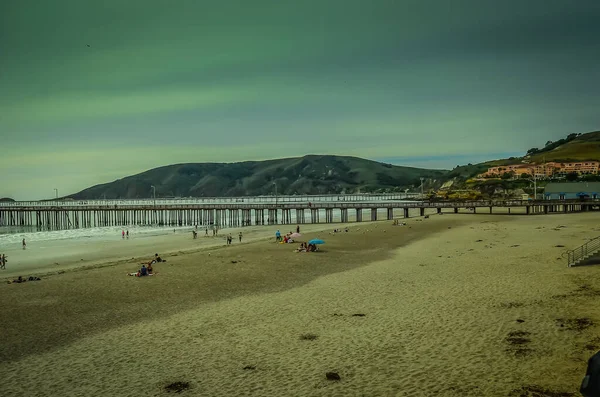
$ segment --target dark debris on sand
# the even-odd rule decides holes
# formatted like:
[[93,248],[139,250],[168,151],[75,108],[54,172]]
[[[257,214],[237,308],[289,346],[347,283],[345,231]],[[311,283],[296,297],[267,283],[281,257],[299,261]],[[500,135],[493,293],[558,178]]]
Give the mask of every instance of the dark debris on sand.
[[501,302],[499,306],[503,308],[516,308],[524,306],[524,303],[520,302]]
[[309,333],[305,334],[303,334],[300,336],[300,340],[307,340],[312,341],[318,339],[318,335],[313,334]]
[[593,321],[588,318],[577,318],[573,319],[556,319],[556,322],[559,327],[568,330],[578,331],[582,331],[594,325]]
[[332,381],[340,381],[341,379],[340,375],[338,373],[334,372],[327,372],[326,375],[326,379]]
[[511,391],[508,396],[511,397],[575,397],[575,393],[556,391],[534,385],[529,386],[524,386],[520,388]]
[[164,387],[165,391],[170,392],[180,393],[190,388],[190,383],[188,382],[183,382],[177,381],[179,382],[174,382],[169,384]]

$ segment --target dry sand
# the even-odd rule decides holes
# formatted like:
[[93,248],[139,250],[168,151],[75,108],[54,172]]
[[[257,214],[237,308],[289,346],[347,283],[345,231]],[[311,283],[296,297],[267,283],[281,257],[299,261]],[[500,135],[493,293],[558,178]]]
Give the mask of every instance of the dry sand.
[[[213,248],[168,257],[168,262],[156,267],[160,274],[142,279],[124,276],[139,265],[136,261],[55,275],[36,282],[0,285],[0,298],[5,303],[0,309],[4,332],[0,344],[1,394],[14,396],[167,396],[164,386],[177,380],[191,384],[182,396],[548,396],[531,392],[537,388],[576,395],[588,357],[600,347],[597,324],[600,320],[600,268],[593,266],[567,268],[561,253],[600,233],[600,213],[539,216],[442,215],[423,220],[409,218],[407,226],[394,227],[388,222],[350,225],[351,232],[339,234],[307,233],[306,238],[323,237],[328,241],[320,254],[292,254],[292,247],[261,241],[229,247]],[[342,381],[326,381],[325,372],[338,372]],[[317,336],[313,341],[300,338],[308,333]]]

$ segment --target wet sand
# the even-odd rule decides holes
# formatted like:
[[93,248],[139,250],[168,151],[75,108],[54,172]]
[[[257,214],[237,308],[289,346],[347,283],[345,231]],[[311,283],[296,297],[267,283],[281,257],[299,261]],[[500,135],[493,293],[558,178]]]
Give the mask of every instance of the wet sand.
[[[1,251],[8,255],[9,261],[4,271],[0,271],[0,279],[13,279],[19,276],[32,275],[40,275],[65,271],[83,267],[111,265],[118,261],[127,261],[133,258],[150,258],[156,253],[167,255],[171,253],[180,253],[191,252],[206,248],[226,245],[225,238],[230,232],[234,239],[234,245],[239,243],[238,236],[239,232],[243,233],[242,243],[246,243],[264,239],[273,234],[279,228],[283,231],[295,230],[296,225],[285,226],[256,226],[240,228],[221,229],[216,237],[212,235],[212,231],[208,231],[208,237],[202,228],[198,228],[198,238],[194,240],[192,236],[193,226],[186,230],[178,229],[173,234],[168,228],[159,234],[152,235],[132,233],[129,238],[122,238],[120,233],[115,233],[115,237],[67,239],[29,242],[26,250],[22,250],[20,242],[11,248],[6,248]],[[343,226],[338,224],[324,225],[302,225],[302,230],[307,232],[334,228]]]
[[[408,226],[391,226],[389,222],[350,225],[349,234],[307,233],[306,238],[323,237],[327,242],[320,253],[293,253],[291,247],[264,240],[230,247],[207,247],[193,252],[169,255],[167,263],[157,265],[158,275],[140,279],[124,275],[140,266],[136,260],[55,275],[33,283],[0,285],[0,299],[11,304],[0,307],[0,318],[10,320],[0,343],[3,389],[9,395],[117,395],[121,396],[168,395],[163,386],[175,381],[189,382],[190,388],[179,395],[200,396],[433,396],[534,396],[532,389],[575,394],[584,373],[586,359],[600,347],[598,327],[600,320],[600,268],[593,266],[567,268],[561,253],[600,233],[600,213],[539,216],[446,215],[407,220]],[[342,381],[327,381],[325,375],[329,370],[338,373]]]

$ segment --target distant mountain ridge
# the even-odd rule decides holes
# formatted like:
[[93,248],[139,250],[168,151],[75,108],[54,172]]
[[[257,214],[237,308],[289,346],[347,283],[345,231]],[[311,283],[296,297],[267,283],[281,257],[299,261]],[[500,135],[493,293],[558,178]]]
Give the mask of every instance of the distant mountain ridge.
[[403,191],[407,189],[413,189],[421,184],[420,177],[425,178],[430,185],[441,184],[448,170],[432,170],[409,167],[397,166],[349,156],[317,155],[308,155],[302,157],[232,163],[191,163],[170,165],[153,169],[108,183],[94,186],[69,196],[74,199],[121,199],[148,198],[152,196],[152,186],[156,186],[156,197],[233,197],[275,194],[275,184],[279,195],[333,194],[363,192]]
[[543,148],[531,148],[521,157],[515,157],[459,166],[450,171],[398,166],[349,156],[317,155],[261,161],[250,161],[234,163],[193,163],[169,165],[153,169],[108,183],[94,186],[69,196],[74,199],[109,199],[148,198],[152,196],[151,186],[156,186],[156,197],[237,197],[275,194],[275,183],[279,195],[333,194],[364,192],[398,192],[407,189],[415,193],[421,184],[420,178],[425,178],[425,190],[436,189],[446,182],[458,188],[469,178],[486,171],[490,167],[522,163],[540,163],[544,161],[569,162],[591,160],[600,161],[600,130],[582,134],[570,134],[563,139],[547,142]]

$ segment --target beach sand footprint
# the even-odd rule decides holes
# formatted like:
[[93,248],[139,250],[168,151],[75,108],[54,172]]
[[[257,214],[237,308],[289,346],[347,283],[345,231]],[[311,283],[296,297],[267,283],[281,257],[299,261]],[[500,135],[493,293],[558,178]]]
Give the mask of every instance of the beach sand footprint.
[[531,343],[531,339],[528,337],[532,334],[527,331],[510,331],[504,341],[509,345],[506,351],[516,357],[524,357],[529,355],[534,351],[527,346]]

